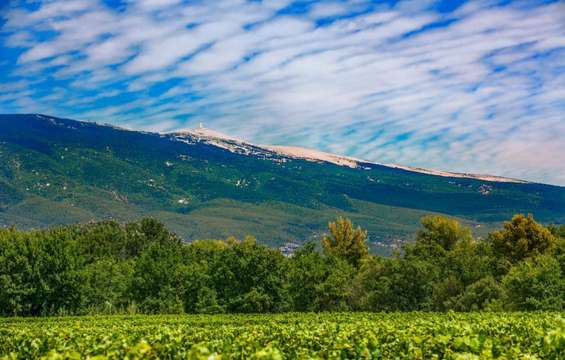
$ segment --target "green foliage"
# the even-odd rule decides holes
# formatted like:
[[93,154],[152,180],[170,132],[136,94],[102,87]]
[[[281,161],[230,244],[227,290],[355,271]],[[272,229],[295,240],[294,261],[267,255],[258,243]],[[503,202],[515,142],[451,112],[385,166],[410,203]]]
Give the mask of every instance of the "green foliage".
[[217,257],[210,263],[211,281],[218,295],[222,299],[221,303],[229,312],[269,312],[280,311],[286,308],[284,289],[284,258],[278,250],[268,248],[257,244],[255,239],[249,237],[240,242],[232,240],[227,249],[218,253]]
[[324,256],[316,251],[314,242],[307,242],[303,247],[299,249],[289,261],[287,276],[289,298],[294,311],[312,311],[345,310],[349,308],[347,303],[350,293],[350,286],[349,279],[353,276],[355,269],[346,260],[336,257]]
[[368,256],[367,239],[367,232],[360,227],[354,228],[351,220],[343,217],[338,217],[336,221],[328,223],[328,227],[330,234],[323,237],[322,242],[325,254],[329,256],[333,256],[341,258],[347,261],[353,266],[358,267],[361,261]]
[[[349,219],[341,219],[333,225],[333,239],[324,238],[325,250],[319,253],[314,242],[307,242],[290,257],[283,256],[280,251],[260,244],[250,235],[242,240],[231,237],[224,240],[201,240],[185,243],[155,220],[147,219],[123,225],[112,221],[59,227],[35,231],[20,231],[14,228],[0,229],[0,316],[29,316],[136,313],[268,313],[288,311],[402,311],[559,310],[565,309],[564,261],[565,247],[564,238],[558,238],[542,251],[538,247],[523,259],[511,262],[495,250],[493,241],[473,240],[468,230],[453,220],[434,217],[423,220],[424,228],[417,234],[415,243],[405,245],[395,257],[389,258],[369,255],[364,245],[365,231],[354,227]],[[527,226],[536,229],[532,234],[545,234],[546,228],[536,223]]]
[[171,136],[129,131],[57,118],[32,115],[0,115],[0,226],[16,225],[23,229],[38,229],[60,224],[68,224],[115,219],[120,222],[132,222],[144,217],[157,218],[184,239],[224,239],[231,235],[241,238],[251,233],[263,244],[279,246],[288,241],[299,242],[325,230],[327,223],[338,214],[346,216],[370,232],[370,249],[375,253],[389,254],[389,245],[398,239],[410,240],[418,228],[420,217],[431,213],[448,215],[482,226],[474,228],[476,235],[484,235],[497,224],[517,212],[534,213],[541,222],[565,223],[565,188],[540,184],[503,183],[433,176],[364,163],[355,169],[322,162],[279,158],[274,154],[244,156],[189,138],[184,143]]
[[466,287],[463,293],[456,299],[453,308],[460,311],[469,311],[492,310],[501,310],[501,302],[505,297],[504,289],[492,276],[488,276]]
[[520,214],[514,216],[511,221],[504,224],[504,229],[495,232],[490,235],[490,240],[496,254],[511,263],[515,263],[527,258],[536,256],[544,253],[554,245],[556,240],[553,234],[547,228],[536,222],[531,214],[526,216]]
[[548,229],[556,238],[560,238],[565,239],[565,224],[558,225],[552,224],[551,223],[548,227]]
[[81,277],[82,281],[80,291],[84,307],[87,313],[96,313],[107,314],[120,313],[127,307],[131,300],[128,297],[128,288],[130,279],[132,278],[134,269],[132,261],[121,261],[111,258],[101,258],[86,265],[81,271]]
[[565,237],[564,237],[557,239],[556,244],[556,245],[553,250],[553,255],[557,260],[559,262],[562,274],[565,274]]
[[183,286],[179,272],[181,261],[181,252],[179,247],[173,246],[165,246],[155,243],[147,248],[136,261],[131,286],[132,300],[137,303],[144,312],[151,313],[177,313],[183,311],[183,305],[179,293],[182,293]]
[[77,247],[72,235],[72,229],[67,231],[61,228],[56,228],[48,231],[29,233],[22,233],[12,229],[0,230],[0,312],[5,315],[17,315],[21,314],[38,315],[55,314],[64,311],[76,311],[82,307],[82,300],[80,296],[82,260],[77,254]]
[[471,238],[471,230],[463,226],[456,220],[442,216],[434,215],[422,217],[421,222],[424,229],[418,231],[416,237],[416,241],[422,244],[430,246],[438,245],[443,249],[447,251],[453,249],[458,242],[466,241]]
[[0,319],[0,359],[77,359],[81,358],[96,359],[322,359],[562,359],[565,355],[565,321],[560,313],[481,313],[461,314],[411,313],[356,313],[241,315],[131,316],[25,319]]
[[513,310],[563,310],[565,307],[565,277],[562,273],[558,262],[555,258],[548,256],[541,256],[536,258],[528,259],[512,267],[507,275],[502,279],[502,283],[506,289],[508,297],[508,307]]

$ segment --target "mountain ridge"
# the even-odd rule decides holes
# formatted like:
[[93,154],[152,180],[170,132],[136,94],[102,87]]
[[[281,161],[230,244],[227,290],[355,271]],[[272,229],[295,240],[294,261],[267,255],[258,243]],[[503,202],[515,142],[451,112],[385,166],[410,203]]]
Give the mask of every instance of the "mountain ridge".
[[470,178],[442,177],[369,163],[354,168],[323,161],[310,161],[237,140],[220,140],[186,132],[173,134],[146,132],[42,115],[0,115],[0,225],[34,228],[60,224],[114,219],[125,223],[148,215],[157,218],[187,240],[253,234],[263,243],[277,245],[322,236],[328,221],[339,215],[345,215],[369,230],[372,251],[389,251],[392,244],[410,239],[419,226],[419,217],[429,214],[443,214],[458,218],[482,235],[516,213],[533,213],[542,222],[565,223],[565,188],[537,183],[496,182]]
[[[99,123],[94,121],[74,120],[73,121],[88,123],[92,123],[101,126],[106,126],[125,131],[129,131],[177,136],[182,138],[182,136],[191,135],[205,139],[209,139],[226,140],[239,143],[277,153],[280,155],[314,161],[324,161],[344,166],[355,167],[359,167],[363,164],[369,164],[390,167],[420,173],[445,177],[464,178],[475,179],[494,182],[535,183],[536,182],[490,174],[481,174],[462,172],[457,172],[390,163],[382,163],[323,151],[299,146],[255,144],[233,136],[211,129],[203,127],[202,124],[197,128],[189,128],[176,130],[168,132],[161,132],[141,131],[107,123]],[[39,117],[48,120],[51,116],[37,113],[39,114],[23,114]],[[210,144],[222,147],[231,151],[234,149],[218,143],[210,142]],[[546,185],[559,186],[561,185],[546,184]]]
[[[415,172],[446,177],[466,178],[497,182],[532,183],[534,182],[495,175],[454,172],[434,169],[409,166],[390,163],[382,163],[366,160],[359,159],[354,157],[325,152],[320,150],[295,146],[254,144],[246,141],[208,128],[200,127],[201,128],[183,129],[178,131],[168,132],[163,134],[180,135],[187,135],[187,134],[208,139],[224,140],[233,141],[260,148],[277,153],[280,155],[315,161],[324,161],[353,168],[360,167],[364,164],[369,164],[390,167]],[[216,145],[221,146],[220,144],[215,143]]]

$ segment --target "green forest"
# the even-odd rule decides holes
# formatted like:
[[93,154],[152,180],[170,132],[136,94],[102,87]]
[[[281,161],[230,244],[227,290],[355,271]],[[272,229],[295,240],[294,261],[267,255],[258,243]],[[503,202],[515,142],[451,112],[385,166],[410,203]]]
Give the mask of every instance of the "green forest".
[[346,218],[339,217],[329,224],[327,232],[320,243],[308,241],[288,258],[278,250],[257,243],[253,237],[185,242],[159,222],[150,218],[126,224],[109,221],[79,225],[61,226],[43,230],[22,231],[13,227],[0,229],[0,316],[87,315],[91,314],[262,313],[301,311],[506,311],[565,310],[565,225],[541,225],[532,216],[517,215],[483,239],[474,238],[469,228],[450,218],[435,215],[423,217],[414,241],[408,242],[390,258],[370,254],[367,245],[367,232]]

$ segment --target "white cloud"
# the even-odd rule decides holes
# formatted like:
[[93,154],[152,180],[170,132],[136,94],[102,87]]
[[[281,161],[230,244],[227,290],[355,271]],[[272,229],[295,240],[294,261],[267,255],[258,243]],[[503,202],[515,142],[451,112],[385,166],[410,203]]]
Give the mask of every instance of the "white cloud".
[[139,73],[154,70],[158,70],[164,68],[173,64],[181,58],[193,52],[203,45],[200,40],[192,33],[187,31],[179,34],[174,34],[164,39],[156,39],[146,44],[140,54],[133,60],[123,67],[127,73]]
[[133,52],[128,47],[127,43],[122,42],[120,38],[115,37],[93,45],[85,50],[85,53],[88,57],[89,61],[97,65],[114,64],[125,60]]
[[153,10],[165,7],[170,7],[178,4],[182,1],[180,0],[136,0],[131,2],[133,4],[147,10]]
[[309,15],[314,18],[323,18],[335,16],[342,15],[350,11],[346,4],[339,2],[333,2],[327,1],[329,2],[324,2],[318,3],[313,5],[309,12]]

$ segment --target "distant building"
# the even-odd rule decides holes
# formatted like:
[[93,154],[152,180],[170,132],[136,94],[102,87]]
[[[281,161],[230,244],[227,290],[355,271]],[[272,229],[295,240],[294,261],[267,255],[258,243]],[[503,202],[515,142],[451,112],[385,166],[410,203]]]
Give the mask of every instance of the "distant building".
[[301,246],[300,245],[296,243],[290,242],[288,242],[283,245],[284,246],[279,247],[279,249],[284,256],[288,257],[292,257],[297,249]]

